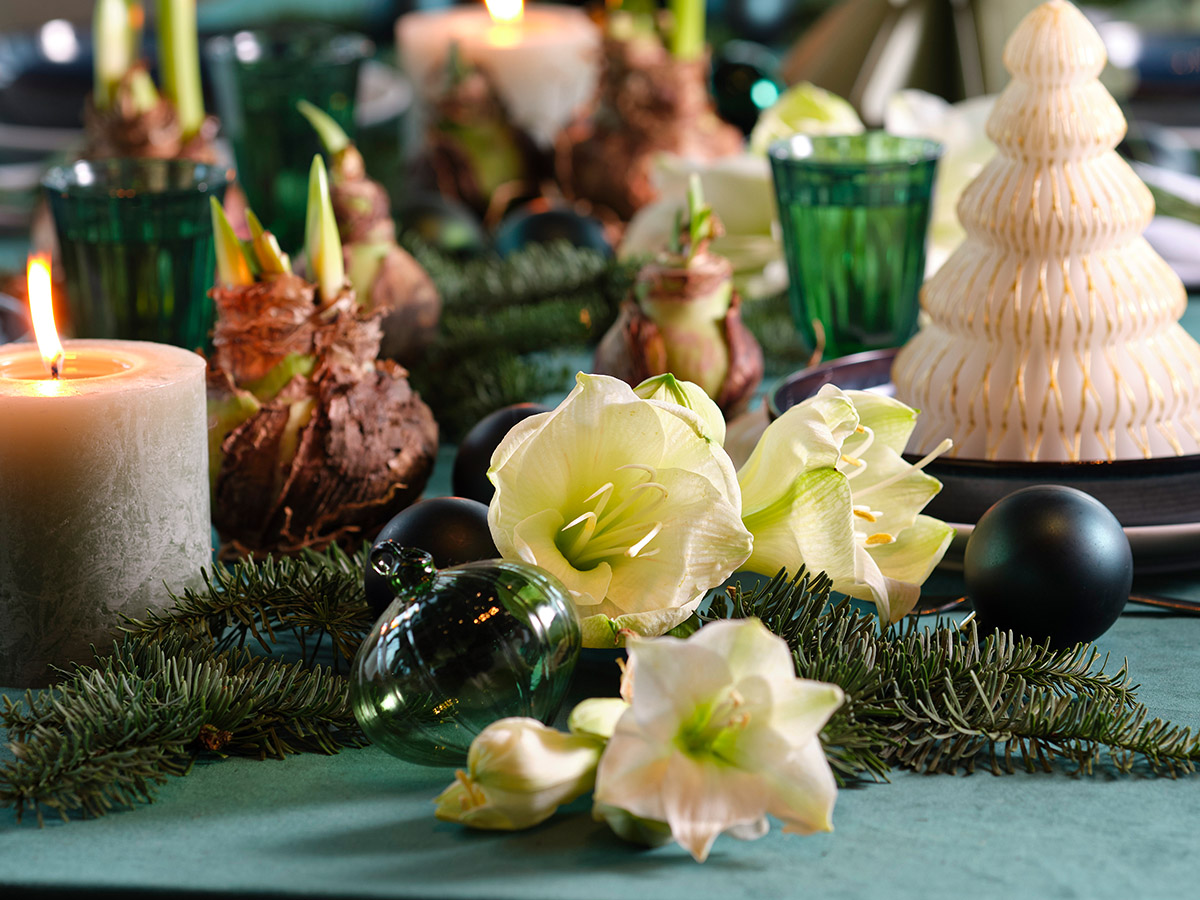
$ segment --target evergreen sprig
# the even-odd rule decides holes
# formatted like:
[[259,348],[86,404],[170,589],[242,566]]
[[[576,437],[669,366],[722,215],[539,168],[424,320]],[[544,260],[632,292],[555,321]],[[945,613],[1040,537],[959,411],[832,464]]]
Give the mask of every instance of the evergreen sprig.
[[144,621],[132,620],[124,630],[143,642],[179,636],[211,643],[216,652],[253,643],[266,652],[277,651],[284,635],[295,641],[302,659],[314,660],[327,639],[332,646],[334,671],[340,670],[342,661],[350,661],[375,618],[366,605],[361,576],[366,562],[366,548],[351,557],[334,545],[324,552],[305,551],[300,557],[243,558],[227,566],[201,572],[203,588],[185,590],[181,596],[170,595],[173,602],[165,611],[151,613]]
[[972,772],[981,766],[995,773],[1052,768],[1057,760],[1077,772],[1090,773],[1106,753],[1117,770],[1127,772],[1140,763],[1156,774],[1174,775],[1192,771],[1200,756],[1200,735],[1151,717],[1138,701],[1126,665],[1109,675],[1099,651],[1087,643],[1060,650],[1000,631],[981,637],[973,620],[961,627],[943,621],[933,628],[911,619],[897,628],[881,632],[874,617],[858,613],[849,601],[830,605],[828,578],[802,573],[793,580],[780,576],[750,593],[736,589],[713,600],[708,619],[756,616],[790,644],[799,676],[835,683],[845,689],[847,700],[821,735],[838,778],[883,777],[894,766],[932,773]]
[[637,264],[615,261],[598,250],[575,247],[567,243],[531,244],[506,257],[491,255],[464,261],[448,257],[408,234],[400,240],[428,271],[442,298],[442,315],[438,338],[409,378],[433,410],[445,437],[456,439],[487,413],[508,404],[532,400],[569,388],[572,373],[567,366],[546,362],[543,350],[583,352],[607,330],[636,273]]
[[[74,670],[54,689],[27,693],[19,703],[6,699],[1,717],[16,759],[0,766],[0,803],[23,812],[96,815],[151,800],[168,777],[185,774],[201,754],[277,757],[299,752],[331,753],[363,742],[348,700],[349,682],[330,668],[315,665],[306,645],[328,640],[336,661],[350,658],[371,623],[360,579],[365,553],[349,556],[335,548],[294,558],[242,562],[206,575],[203,588],[184,592],[167,611],[133,623],[111,654]],[[798,675],[840,684],[848,698],[821,735],[838,779],[885,778],[896,766],[930,773],[1051,769],[1059,762],[1075,772],[1091,773],[1106,753],[1114,769],[1172,775],[1191,772],[1200,756],[1200,736],[1151,716],[1138,700],[1125,666],[1109,675],[1100,654],[1090,644],[1059,650],[1000,633],[981,637],[973,623],[906,624],[881,632],[875,617],[858,613],[849,602],[831,603],[829,578],[802,572],[791,580],[782,575],[755,589],[732,588],[714,599],[702,620],[756,616],[792,647]],[[301,658],[290,661],[254,652],[287,653],[298,635]]]
[[298,752],[336,753],[342,746],[359,746],[363,741],[349,706],[347,681],[324,667],[311,668],[251,654],[248,649],[217,652],[211,642],[174,634],[160,640],[143,634],[127,636],[108,657],[99,658],[93,666],[81,666],[55,689],[26,693],[22,703],[6,699],[2,716],[16,760],[0,767],[0,805],[14,806],[19,819],[26,810],[34,810],[40,823],[46,808],[67,818],[72,811],[97,816],[114,808],[152,801],[159,786],[171,776],[184,775],[202,752],[276,759]]

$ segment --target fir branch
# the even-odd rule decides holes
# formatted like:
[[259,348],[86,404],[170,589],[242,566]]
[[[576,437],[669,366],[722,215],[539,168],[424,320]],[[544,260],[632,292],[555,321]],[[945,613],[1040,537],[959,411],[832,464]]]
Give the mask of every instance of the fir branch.
[[530,244],[504,258],[492,255],[464,261],[445,256],[406,232],[399,241],[426,269],[437,286],[446,311],[463,311],[476,315],[486,311],[518,305],[535,305],[546,300],[566,296],[576,297],[585,292],[596,292],[619,300],[627,293],[637,269],[636,263],[614,261],[599,250],[576,247],[564,241],[547,244]]
[[550,349],[581,352],[598,340],[614,320],[620,301],[627,295],[637,270],[636,263],[614,261],[599,251],[566,243],[532,244],[507,257],[489,256],[464,262],[444,256],[409,234],[400,240],[431,275],[442,297],[443,311],[438,340],[411,375],[411,381],[434,412],[444,435],[455,440],[486,414],[505,405],[534,399],[569,388],[571,372],[566,366],[548,366],[539,353]]
[[26,810],[33,810],[41,822],[43,807],[66,817],[73,811],[98,817],[116,807],[152,801],[159,786],[171,776],[185,775],[195,758],[205,752],[266,758],[301,752],[335,753],[343,746],[361,746],[362,739],[349,706],[346,681],[325,668],[314,669],[250,654],[247,650],[213,653],[212,644],[174,635],[163,641],[130,636],[92,666],[81,666],[55,689],[27,693],[19,704],[6,698],[2,716],[17,760],[0,766],[0,805],[14,806],[19,819]]
[[707,619],[756,616],[790,644],[799,676],[837,683],[848,698],[821,735],[838,778],[883,777],[893,765],[928,772],[971,772],[981,765],[996,773],[1052,768],[1057,761],[1088,774],[1106,752],[1118,771],[1128,771],[1141,762],[1150,772],[1172,776],[1192,770],[1200,755],[1200,735],[1151,717],[1137,699],[1124,664],[1114,675],[1105,673],[1105,660],[1091,644],[1057,650],[1000,632],[981,638],[973,621],[964,630],[946,623],[930,629],[910,619],[906,625],[880,633],[873,617],[857,613],[847,600],[830,607],[828,578],[802,573],[790,581],[781,575],[752,592],[737,588],[712,603]]
[[308,551],[300,557],[276,557],[258,561],[251,557],[202,573],[203,589],[187,589],[182,596],[170,595],[174,603],[165,611],[152,613],[143,621],[131,620],[124,630],[138,637],[159,641],[175,634],[210,641],[218,652],[229,647],[244,647],[250,639],[268,653],[278,644],[280,633],[287,632],[298,640],[302,654],[308,655],[310,643],[317,646],[328,637],[335,653],[335,670],[341,667],[338,660],[350,661],[375,618],[366,605],[362,576],[368,548],[350,557],[335,545],[323,552]]

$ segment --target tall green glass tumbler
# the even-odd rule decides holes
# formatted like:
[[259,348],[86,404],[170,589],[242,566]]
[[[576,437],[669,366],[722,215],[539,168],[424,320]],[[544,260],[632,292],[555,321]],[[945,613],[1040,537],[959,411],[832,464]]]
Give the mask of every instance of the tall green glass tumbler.
[[796,136],[774,143],[769,150],[790,283],[789,292],[792,315],[803,342],[812,350],[822,349],[825,357],[832,358],[867,350],[899,346],[916,331],[920,289],[924,277],[926,242],[936,165],[943,148],[935,141],[870,132],[852,136]]
[[329,113],[353,139],[355,100],[361,63],[373,50],[373,44],[363,36],[313,24],[293,24],[260,31],[245,31],[214,38],[205,47],[211,63],[217,106],[224,131],[232,141],[239,182],[259,219],[274,233],[285,251],[298,252],[303,244],[309,167],[320,146],[316,133],[295,105],[303,98]]
[[79,161],[51,169],[41,181],[55,221],[67,283],[67,308],[62,330],[77,337],[146,340],[193,349],[206,347],[214,309],[207,293],[213,282],[215,263],[209,197],[222,199],[228,182],[223,168],[182,160],[138,159]]

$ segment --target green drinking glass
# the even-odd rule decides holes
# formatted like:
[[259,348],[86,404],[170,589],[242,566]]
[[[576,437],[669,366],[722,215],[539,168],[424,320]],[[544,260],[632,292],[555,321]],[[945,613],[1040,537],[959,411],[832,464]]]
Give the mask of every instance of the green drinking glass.
[[303,98],[330,114],[353,140],[355,100],[361,63],[373,50],[373,44],[364,36],[313,24],[295,24],[213,38],[205,47],[211,67],[218,111],[225,134],[231,139],[238,172],[238,180],[253,210],[289,253],[299,250],[303,243],[309,169],[314,155],[321,150],[315,131],[295,106]]
[[51,169],[41,181],[55,222],[67,284],[67,303],[62,330],[77,337],[146,340],[192,349],[205,348],[213,319],[213,306],[207,293],[213,282],[215,264],[209,197],[222,200],[228,182],[223,168],[182,160],[142,159],[82,160]]
[[849,136],[795,136],[774,143],[769,149],[790,284],[789,293],[792,315],[803,342],[811,351],[823,346],[824,356],[832,358],[863,351],[899,346],[915,332],[925,265],[926,239],[936,165],[944,148],[936,141],[872,132]]

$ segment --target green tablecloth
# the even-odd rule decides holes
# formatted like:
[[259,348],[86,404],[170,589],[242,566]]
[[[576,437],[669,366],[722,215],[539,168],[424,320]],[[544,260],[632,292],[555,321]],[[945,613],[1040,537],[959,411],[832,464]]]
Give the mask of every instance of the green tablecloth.
[[[0,898],[17,897],[19,888],[100,889],[292,894],[301,896],[452,898],[614,898],[947,897],[1165,898],[1194,896],[1200,872],[1200,775],[1174,780],[1102,771],[1091,777],[1048,774],[929,776],[896,773],[892,782],[845,789],[838,796],[833,833],[801,838],[777,830],[753,844],[720,837],[708,862],[698,866],[678,846],[646,851],[622,843],[589,818],[585,802],[533,831],[512,834],[471,832],[433,819],[431,799],[452,778],[449,771],[410,766],[371,748],[331,757],[305,756],[266,762],[231,760],[198,765],[190,775],[167,783],[157,803],[97,820],[16,825],[8,812],[0,814]],[[1099,643],[1118,662],[1125,657],[1153,713],[1181,722],[1200,725],[1200,621],[1130,611]],[[1200,599],[1200,583],[1188,593]]]
[[[676,846],[646,852],[622,843],[589,818],[586,801],[533,831],[512,834],[471,832],[433,819],[431,800],[452,777],[450,771],[413,767],[370,747],[332,757],[304,756],[269,762],[230,760],[198,765],[190,775],[167,783],[157,803],[97,820],[17,825],[10,811],[0,811],[0,900],[28,894],[76,896],[88,889],[125,897],[136,891],[355,897],[574,899],[579,898],[778,898],[782,897],[991,898],[1156,898],[1196,896],[1200,872],[1200,775],[1174,780],[1137,774],[1121,777],[1105,767],[1089,778],[1063,773],[957,777],[896,774],[891,782],[842,790],[834,815],[836,832],[804,838],[773,832],[760,841],[744,844],[722,836],[707,863],[699,866]],[[1153,714],[1200,727],[1200,621],[1131,608],[1098,644],[1118,664],[1125,658]],[[1200,599],[1199,573],[1142,580],[1139,590]],[[1184,324],[1200,333],[1200,303],[1192,301]],[[449,460],[439,459],[438,485],[447,484]],[[932,586],[938,594],[954,588],[952,576],[938,576],[950,582]]]

